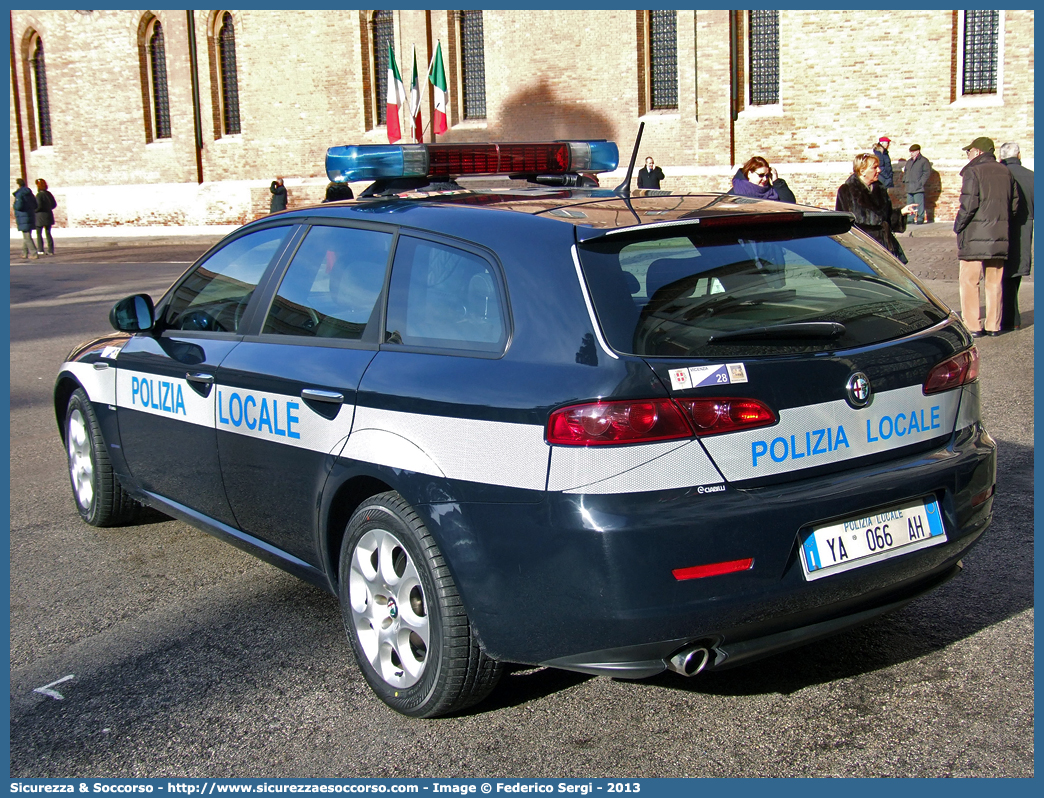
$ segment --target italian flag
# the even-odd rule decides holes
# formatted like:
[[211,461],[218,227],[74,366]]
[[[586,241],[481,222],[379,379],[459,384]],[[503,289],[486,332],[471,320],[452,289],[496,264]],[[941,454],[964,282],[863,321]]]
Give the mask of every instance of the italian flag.
[[447,112],[447,82],[441,50],[441,43],[439,42],[429,68],[428,78],[434,87],[434,114],[432,122],[432,129],[435,134],[445,133],[448,129]]
[[401,138],[400,115],[400,106],[406,104],[406,93],[395,59],[391,45],[388,47],[388,62],[386,123],[389,143],[393,143]]
[[415,47],[414,51],[413,70],[409,99],[412,122],[413,135],[416,142],[421,144],[423,136],[423,129],[421,117],[421,102]]

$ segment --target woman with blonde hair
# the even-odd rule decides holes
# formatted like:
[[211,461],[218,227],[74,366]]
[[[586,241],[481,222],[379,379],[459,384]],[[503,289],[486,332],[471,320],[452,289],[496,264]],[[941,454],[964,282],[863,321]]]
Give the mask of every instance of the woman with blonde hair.
[[835,209],[853,214],[855,226],[877,241],[902,262],[907,263],[907,258],[894,234],[904,232],[906,227],[906,215],[915,212],[918,205],[910,204],[900,209],[893,208],[886,189],[879,181],[880,167],[878,157],[871,153],[863,153],[856,156],[853,162],[853,173],[837,190]]

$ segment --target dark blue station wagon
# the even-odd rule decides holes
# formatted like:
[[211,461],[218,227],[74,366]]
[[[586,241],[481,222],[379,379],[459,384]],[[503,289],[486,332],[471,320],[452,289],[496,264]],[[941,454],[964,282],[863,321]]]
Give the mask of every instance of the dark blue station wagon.
[[[506,663],[526,663],[627,678],[728,667],[826,635],[895,608],[952,577],[991,519],[996,446],[981,424],[977,350],[959,319],[844,214],[725,195],[678,195],[599,188],[591,173],[616,168],[616,147],[604,141],[539,144],[331,148],[327,161],[332,180],[375,181],[359,199],[276,214],[242,227],[205,254],[155,303],[143,293],[117,303],[110,318],[118,333],[79,346],[61,367],[53,395],[77,508],[87,524],[131,524],[145,504],[226,540],[339,596],[350,646],[373,691],[394,710],[422,718],[473,706],[493,689]],[[452,178],[469,173],[525,175],[531,182],[464,190]]]

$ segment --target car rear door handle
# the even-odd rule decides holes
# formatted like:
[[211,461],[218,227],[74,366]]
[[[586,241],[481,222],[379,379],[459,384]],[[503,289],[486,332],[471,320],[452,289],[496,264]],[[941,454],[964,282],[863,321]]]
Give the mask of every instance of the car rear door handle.
[[301,392],[301,398],[305,400],[335,404],[343,404],[344,400],[344,395],[338,392],[327,391],[316,389],[303,389]]
[[195,373],[197,374],[187,373],[186,378],[192,388],[203,397],[207,397],[211,391],[214,381],[213,375],[205,373]]

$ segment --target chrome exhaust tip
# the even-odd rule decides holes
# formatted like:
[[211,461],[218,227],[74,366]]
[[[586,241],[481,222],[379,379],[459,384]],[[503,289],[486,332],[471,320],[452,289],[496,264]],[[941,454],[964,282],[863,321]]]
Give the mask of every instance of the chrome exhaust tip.
[[691,677],[700,673],[709,664],[710,652],[702,646],[696,646],[684,649],[673,655],[667,662],[668,669],[687,677]]

